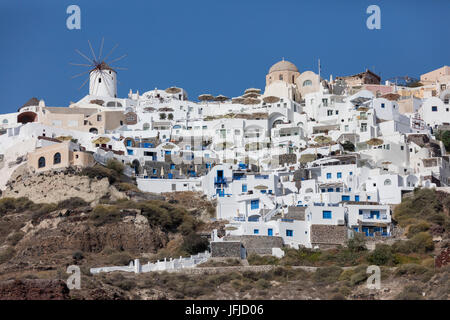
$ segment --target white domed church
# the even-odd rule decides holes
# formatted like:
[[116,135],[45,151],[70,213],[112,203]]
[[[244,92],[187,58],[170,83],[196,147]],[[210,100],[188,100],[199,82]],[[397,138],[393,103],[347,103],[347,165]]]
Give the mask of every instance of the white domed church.
[[266,76],[266,84],[264,94],[264,96],[274,96],[282,98],[288,98],[297,102],[301,100],[303,95],[306,93],[317,91],[319,90],[319,76],[311,71],[305,71],[304,73],[300,73],[296,65],[289,61],[283,59],[270,67],[268,74]]

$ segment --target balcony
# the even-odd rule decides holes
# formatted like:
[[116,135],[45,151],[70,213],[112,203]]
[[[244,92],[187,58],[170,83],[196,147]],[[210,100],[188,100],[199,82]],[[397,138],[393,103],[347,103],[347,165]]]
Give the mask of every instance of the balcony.
[[227,183],[227,179],[224,177],[216,177],[214,180],[214,184],[217,185],[226,185]]

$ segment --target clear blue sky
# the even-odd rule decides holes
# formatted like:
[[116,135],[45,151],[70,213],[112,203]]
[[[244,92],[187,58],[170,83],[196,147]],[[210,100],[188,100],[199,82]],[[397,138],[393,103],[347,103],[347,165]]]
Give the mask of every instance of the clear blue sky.
[[[103,35],[105,39],[105,51],[118,43],[114,56],[129,55],[119,63],[128,71],[119,71],[119,96],[126,96],[130,88],[143,92],[157,87],[163,89],[173,85],[185,88],[190,98],[196,100],[197,95],[205,92],[230,96],[240,95],[247,87],[264,88],[266,74],[270,66],[284,57],[297,65],[300,71],[310,70],[317,71],[317,59],[321,58],[323,77],[354,74],[370,67],[384,79],[403,75],[416,76],[450,63],[450,1],[446,0],[366,0],[343,1],[257,0],[110,1],[82,0],[0,0],[1,69],[0,73],[1,113],[13,112],[31,97],[43,98],[50,106],[67,106],[70,101],[76,101],[88,93],[88,87],[78,90],[84,79],[71,77],[85,69],[69,65],[69,61],[83,63],[83,59],[75,53],[74,48],[89,54],[88,38],[97,51]],[[66,25],[66,9],[72,3],[81,7],[81,30],[67,30]],[[366,25],[366,9],[372,3],[381,7],[381,30],[367,30]]]

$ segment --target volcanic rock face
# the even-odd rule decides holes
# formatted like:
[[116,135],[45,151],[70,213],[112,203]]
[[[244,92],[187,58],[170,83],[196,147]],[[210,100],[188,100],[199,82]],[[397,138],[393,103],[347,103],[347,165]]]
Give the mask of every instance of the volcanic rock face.
[[36,280],[30,280],[12,280],[0,282],[0,300],[65,300],[70,298],[68,288],[64,282],[60,280],[46,280],[42,279]]
[[91,179],[86,176],[82,176],[71,170],[57,171],[50,171],[34,175],[22,169],[21,172],[15,172],[8,183],[2,195],[4,197],[26,197],[36,203],[54,203],[74,197],[78,197],[83,199],[87,202],[97,201],[104,196],[109,196],[111,200],[116,200],[122,198],[126,198],[126,195],[120,192],[113,186],[111,186],[107,178],[104,178],[99,180]]

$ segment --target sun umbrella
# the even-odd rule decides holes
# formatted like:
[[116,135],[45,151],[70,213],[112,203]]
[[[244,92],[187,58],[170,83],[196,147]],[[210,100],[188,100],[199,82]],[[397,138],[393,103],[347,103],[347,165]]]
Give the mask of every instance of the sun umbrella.
[[234,97],[236,98],[232,98],[232,103],[237,104],[242,104],[245,100],[245,98],[241,97]]
[[166,89],[165,92],[171,94],[175,94],[181,92],[181,89],[176,87],[170,87]]
[[229,98],[223,95],[219,95],[215,97],[214,100],[215,101],[223,102],[224,101],[229,100]]
[[93,141],[92,142],[92,143],[97,144],[105,144],[109,142],[110,140],[110,138],[106,137],[100,137],[98,138]]
[[253,188],[259,190],[264,190],[268,189],[268,187],[264,185],[258,185]]
[[367,141],[366,140],[366,144],[373,146],[377,146],[383,144],[384,141],[381,139],[377,138],[373,138],[371,139]]
[[246,89],[244,93],[246,94],[249,93],[255,93],[260,94],[261,90],[257,88],[249,88],[247,89]]
[[198,96],[198,100],[203,101],[210,101],[214,100],[214,96],[210,94],[202,94]]
[[318,136],[313,140],[316,142],[320,144],[325,144],[330,142],[333,140],[329,137],[325,136]]
[[245,98],[257,98],[261,95],[253,92],[248,92],[250,93],[246,93],[242,96]]
[[260,99],[252,98],[246,98],[243,103],[243,104],[247,105],[251,105],[258,104],[262,101]]
[[275,96],[266,96],[268,97],[264,97],[263,100],[266,103],[275,103],[280,101],[280,98]]

